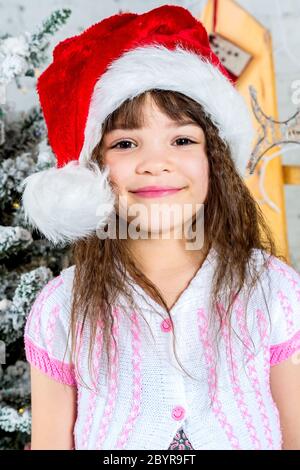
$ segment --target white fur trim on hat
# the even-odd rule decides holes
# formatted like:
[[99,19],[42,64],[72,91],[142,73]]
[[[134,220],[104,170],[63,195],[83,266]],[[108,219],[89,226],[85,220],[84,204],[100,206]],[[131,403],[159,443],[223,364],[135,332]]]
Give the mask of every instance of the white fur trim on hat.
[[101,230],[106,224],[110,215],[114,209],[115,195],[107,179],[109,171],[108,166],[101,172],[99,166],[93,162],[89,162],[90,169],[85,165],[73,160],[61,168],[53,167],[49,169],[32,174],[23,180],[22,185],[26,186],[22,196],[22,201],[26,222],[30,224],[44,234],[46,238],[56,244],[75,241],[77,239],[88,236],[97,230]]
[[170,50],[161,44],[156,44],[148,46],[140,46],[131,51],[126,51],[122,56],[111,63],[106,71],[96,83],[91,100],[84,136],[84,143],[78,161],[88,161],[93,150],[101,138],[101,126],[106,117],[121,105],[127,98],[132,98],[149,89],[154,88],[177,91],[190,97],[201,104],[219,130],[220,137],[229,145],[237,169],[243,177],[251,152],[251,147],[254,136],[254,129],[252,125],[250,113],[242,96],[218,68],[192,51],[187,51],[179,46],[174,50]]

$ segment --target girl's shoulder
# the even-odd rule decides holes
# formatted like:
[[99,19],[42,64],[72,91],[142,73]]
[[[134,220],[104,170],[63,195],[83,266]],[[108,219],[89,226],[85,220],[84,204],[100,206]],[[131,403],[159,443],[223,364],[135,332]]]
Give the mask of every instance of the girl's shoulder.
[[270,336],[270,341],[271,365],[274,365],[290,357],[291,355],[300,351],[300,274],[295,268],[283,260],[260,250],[255,250],[254,254],[259,265],[262,266],[264,260],[267,259],[267,264],[261,278],[263,286],[265,286],[264,292],[268,303],[271,323]]
[[63,290],[66,296],[67,295],[68,296],[72,291],[73,282],[75,270],[75,265],[74,265],[69,266],[71,267],[65,268],[61,271],[59,276],[62,278],[63,283],[64,287]]
[[298,289],[300,284],[300,273],[296,269],[281,258],[271,255],[267,251],[260,249],[253,249],[253,258],[255,261],[256,268],[262,272],[261,280],[264,282],[270,281],[270,285],[273,290],[286,289],[290,294],[294,293],[298,294],[295,298],[299,298],[299,294]]
[[[47,282],[38,293],[31,308],[27,317],[27,321],[25,327],[25,333],[30,333],[29,328],[33,322],[40,326],[44,323],[48,323],[48,320],[54,317],[59,318],[61,322],[67,324],[69,319],[68,314],[70,313],[72,289],[75,265],[69,267],[61,270],[60,274],[54,277]],[[37,332],[38,328],[34,331]]]
[[30,309],[25,322],[24,337],[25,354],[28,362],[37,367],[51,377],[69,385],[75,385],[75,378],[73,374],[70,353],[70,337],[69,333],[71,318],[71,303],[72,283],[74,272],[74,266],[62,270],[59,275],[53,278],[45,284],[36,297],[34,302]]

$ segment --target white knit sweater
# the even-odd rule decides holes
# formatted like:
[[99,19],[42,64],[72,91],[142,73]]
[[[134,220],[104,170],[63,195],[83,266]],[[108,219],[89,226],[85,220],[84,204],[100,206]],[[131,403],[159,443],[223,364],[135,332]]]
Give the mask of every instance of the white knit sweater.
[[[66,356],[63,361],[70,318],[71,294],[74,266],[65,269],[42,289],[36,299],[27,319],[24,336],[27,360],[55,380],[77,387],[78,395],[77,419],[74,428],[75,449],[133,449],[162,450],[168,448],[179,427],[183,428],[194,449],[280,449],[282,444],[279,414],[270,391],[270,367],[293,355],[293,360],[300,361],[300,275],[291,267],[274,257],[270,259],[268,271],[264,274],[250,299],[246,315],[241,293],[236,300],[231,321],[235,332],[231,334],[232,347],[230,351],[228,327],[224,326],[219,345],[219,364],[217,385],[214,367],[215,352],[208,326],[208,299],[217,254],[212,248],[203,264],[171,310],[176,336],[176,350],[182,364],[194,379],[185,374],[176,362],[173,352],[172,334],[166,312],[137,284],[133,292],[153,333],[152,338],[148,326],[137,312],[128,310],[127,317],[123,298],[113,307],[116,320],[115,332],[120,354],[115,356],[110,376],[106,374],[101,327],[99,323],[93,362],[95,372],[92,377],[99,386],[98,393],[77,384],[77,377],[70,360],[70,339]],[[89,334],[87,328],[78,344],[80,356],[80,370],[86,383],[92,385],[88,370],[88,356]],[[253,250],[254,259],[260,264],[263,255],[259,250]],[[272,325],[270,325],[262,288],[263,286]],[[164,322],[155,310],[162,313]]]

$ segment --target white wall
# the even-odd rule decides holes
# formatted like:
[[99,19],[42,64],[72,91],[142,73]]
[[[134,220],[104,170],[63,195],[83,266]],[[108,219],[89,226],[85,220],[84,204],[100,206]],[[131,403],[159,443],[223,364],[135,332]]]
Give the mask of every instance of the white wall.
[[[54,9],[65,7],[72,9],[72,14],[67,24],[54,37],[51,41],[52,48],[60,40],[78,33],[87,27],[105,17],[116,13],[121,9],[141,13],[166,3],[185,6],[195,15],[199,15],[206,0],[196,1],[192,0],[172,1],[165,2],[157,0],[107,0],[103,1],[89,0],[26,0],[1,0],[0,5],[0,28],[1,34],[7,33],[18,35],[25,31],[32,31],[39,26],[42,22]],[[236,0],[271,31],[273,40],[275,65],[277,80],[277,88],[279,112],[280,119],[286,119],[296,110],[291,98],[292,92],[291,85],[293,81],[300,79],[300,0]],[[286,186],[286,204],[288,224],[288,232],[291,255],[293,263],[300,271],[300,186]],[[37,98],[30,79],[26,79],[23,83],[30,90],[24,95],[17,94],[13,86],[8,90],[7,99],[17,108],[26,108],[32,105]],[[283,163],[300,164],[300,145],[298,150],[283,155]]]

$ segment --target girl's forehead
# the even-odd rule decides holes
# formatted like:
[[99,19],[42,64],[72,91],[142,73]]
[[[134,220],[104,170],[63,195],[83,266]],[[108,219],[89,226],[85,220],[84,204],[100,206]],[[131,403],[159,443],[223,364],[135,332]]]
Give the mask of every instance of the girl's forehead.
[[184,111],[182,104],[172,100],[162,100],[159,94],[156,99],[150,94],[145,94],[131,100],[127,100],[116,110],[111,114],[103,130],[108,134],[114,131],[121,130],[132,131],[147,129],[158,126],[165,129],[171,129],[191,125],[198,128],[202,128],[194,117]]

